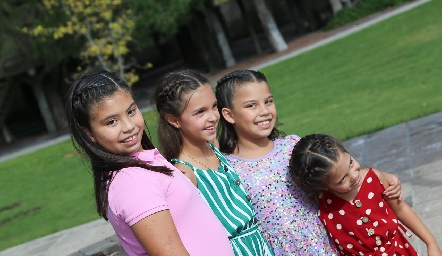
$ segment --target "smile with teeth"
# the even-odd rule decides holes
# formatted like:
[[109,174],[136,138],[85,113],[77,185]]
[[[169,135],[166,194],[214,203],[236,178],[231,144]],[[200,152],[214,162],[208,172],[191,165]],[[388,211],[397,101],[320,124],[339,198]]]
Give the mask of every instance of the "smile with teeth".
[[214,126],[210,126],[210,127],[205,128],[205,130],[213,130],[216,128]]
[[270,121],[268,120],[260,122],[256,123],[259,125],[266,125],[270,123]]
[[122,141],[124,143],[129,142],[135,139],[136,139],[137,135],[134,135]]

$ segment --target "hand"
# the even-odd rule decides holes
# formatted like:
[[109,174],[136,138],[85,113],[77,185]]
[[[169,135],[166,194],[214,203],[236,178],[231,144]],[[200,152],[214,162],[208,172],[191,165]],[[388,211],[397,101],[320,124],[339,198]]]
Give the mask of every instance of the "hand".
[[437,243],[433,244],[432,244],[427,247],[427,255],[432,256],[442,256],[442,252],[440,248],[438,247]]
[[386,173],[384,173],[388,181],[389,187],[384,191],[384,195],[388,197],[389,198],[396,198],[399,200],[397,201],[402,201],[403,196],[402,195],[401,186],[401,182],[398,178],[398,177],[392,174]]

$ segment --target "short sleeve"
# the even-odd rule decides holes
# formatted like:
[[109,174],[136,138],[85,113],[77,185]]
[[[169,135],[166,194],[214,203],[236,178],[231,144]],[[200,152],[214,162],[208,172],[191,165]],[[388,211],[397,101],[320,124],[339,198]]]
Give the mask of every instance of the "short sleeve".
[[131,226],[133,225],[142,219],[160,211],[169,209],[166,199],[167,187],[170,182],[170,177],[166,175],[141,168],[135,167],[131,167],[120,170],[114,177],[109,188],[109,192],[108,196],[109,200],[109,208],[116,217],[117,218]]

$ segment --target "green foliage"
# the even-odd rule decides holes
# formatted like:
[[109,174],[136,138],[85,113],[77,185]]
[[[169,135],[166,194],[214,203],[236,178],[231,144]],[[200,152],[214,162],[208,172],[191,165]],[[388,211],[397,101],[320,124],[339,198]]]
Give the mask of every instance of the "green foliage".
[[376,12],[384,10],[391,7],[398,6],[406,2],[414,1],[412,0],[362,0],[355,5],[355,6],[348,8],[343,9],[334,16],[332,18],[323,29],[328,30],[336,28],[358,20]]
[[129,0],[127,3],[135,15],[135,24],[136,22],[135,32],[133,36],[137,43],[138,48],[148,47],[142,42],[147,42],[152,43],[153,35],[158,36],[158,40],[161,41],[166,39],[173,35],[178,31],[179,27],[186,23],[191,18],[192,12],[196,9],[201,9],[205,0],[165,0],[161,1],[145,0]]
[[[84,68],[89,69],[97,66],[116,73],[130,84],[135,83],[138,79],[134,67],[147,69],[151,67],[150,63],[137,63],[131,52],[132,48],[142,49],[150,46],[153,42],[152,35],[159,35],[165,37],[172,35],[177,31],[178,27],[190,17],[191,10],[200,6],[203,0],[169,0],[165,1],[145,0],[130,0],[126,1],[116,0],[77,1],[71,0],[45,0],[40,3],[34,4],[34,9],[37,13],[35,21],[29,26],[25,26],[23,31],[37,37],[39,51],[44,60],[52,58],[51,52],[57,49],[66,50],[66,54],[60,56],[57,60],[62,60],[70,57],[79,58],[83,61],[78,70],[81,74]],[[67,47],[66,42],[73,44]],[[47,47],[48,43],[52,47]]]
[[124,5],[121,0],[104,0],[86,1],[60,0],[44,0],[42,4],[49,20],[41,19],[35,21],[32,28],[25,27],[24,31],[34,36],[43,38],[49,41],[65,38],[72,38],[83,39],[83,45],[80,54],[84,67],[100,67],[106,70],[115,72],[130,84],[134,83],[138,80],[138,76],[133,72],[127,64],[124,58],[129,53],[128,44],[132,39],[131,35],[134,29],[134,17],[131,10]]
[[28,61],[29,62],[34,59],[32,51],[32,46],[27,36],[22,33],[20,29],[28,20],[30,3],[22,3],[12,0],[5,0],[0,2],[0,73],[0,77],[6,62],[10,61],[11,58],[20,58]]

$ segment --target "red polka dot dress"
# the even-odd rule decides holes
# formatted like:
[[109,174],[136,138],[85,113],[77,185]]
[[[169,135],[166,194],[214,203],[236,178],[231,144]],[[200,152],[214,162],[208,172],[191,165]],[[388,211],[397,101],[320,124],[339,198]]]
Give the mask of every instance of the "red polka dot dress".
[[370,168],[362,184],[358,193],[354,199],[350,201],[344,200],[329,192],[322,193],[319,197],[319,217],[325,226],[341,255],[380,255],[384,256],[401,255],[418,255],[400,229],[405,229],[399,222],[395,214],[388,204],[383,198],[384,187],[374,171]]

